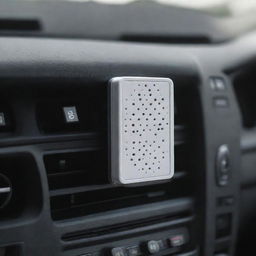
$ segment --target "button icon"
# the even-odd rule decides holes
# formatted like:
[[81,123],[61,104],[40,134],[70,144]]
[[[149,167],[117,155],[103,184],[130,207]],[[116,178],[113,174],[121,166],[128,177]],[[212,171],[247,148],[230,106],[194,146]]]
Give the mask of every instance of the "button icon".
[[65,115],[65,119],[67,123],[70,123],[79,122],[79,120],[76,108],[75,106],[71,106],[69,107],[63,107],[63,110]]

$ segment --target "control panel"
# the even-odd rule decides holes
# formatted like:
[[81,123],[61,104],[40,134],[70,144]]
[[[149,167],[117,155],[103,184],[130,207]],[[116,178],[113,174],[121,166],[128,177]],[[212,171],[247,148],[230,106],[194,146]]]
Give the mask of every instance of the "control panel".
[[[179,228],[167,232],[163,232],[163,235],[159,234],[152,234],[151,240],[147,240],[143,237],[138,237],[133,239],[134,241],[133,243],[124,241],[119,242],[115,242],[116,245],[112,247],[108,246],[106,247],[102,246],[102,248],[94,251],[85,251],[87,252],[77,254],[77,256],[99,256],[103,255],[112,256],[132,256],[155,255],[191,255],[195,256],[198,255],[196,249],[192,250],[187,250],[191,245],[192,240],[190,236],[189,232],[187,228]],[[190,254],[183,254],[188,253]]]

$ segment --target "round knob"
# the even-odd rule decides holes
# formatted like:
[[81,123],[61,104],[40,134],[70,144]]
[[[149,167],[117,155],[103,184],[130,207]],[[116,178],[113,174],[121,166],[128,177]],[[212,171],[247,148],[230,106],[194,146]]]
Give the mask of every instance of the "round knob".
[[11,198],[12,194],[12,188],[10,180],[4,175],[0,173],[0,209],[4,208],[9,202]]

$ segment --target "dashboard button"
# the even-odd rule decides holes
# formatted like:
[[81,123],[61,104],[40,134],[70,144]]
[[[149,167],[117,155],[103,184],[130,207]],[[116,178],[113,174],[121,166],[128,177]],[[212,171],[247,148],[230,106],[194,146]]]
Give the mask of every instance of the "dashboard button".
[[230,154],[229,149],[227,145],[223,145],[218,148],[216,160],[216,169],[217,185],[220,186],[225,186],[229,183],[230,177]]
[[141,251],[139,247],[140,246],[132,246],[127,248],[128,256],[137,256],[141,255]]
[[216,90],[216,86],[215,79],[214,78],[210,78],[209,81],[210,86],[212,90]]
[[234,197],[230,196],[231,197],[227,197],[223,198],[223,202],[222,200],[224,206],[229,206],[233,205],[235,200],[234,201]]
[[160,246],[158,241],[150,240],[152,241],[148,241],[147,246],[148,251],[150,254],[154,254],[159,252],[160,250]]
[[224,79],[220,77],[211,77],[210,80],[210,88],[211,86],[212,90],[217,91],[222,91],[226,90],[226,84]]
[[65,119],[66,123],[74,123],[79,122],[79,119],[76,108],[75,106],[70,106],[68,107],[63,107],[63,111],[65,116]]
[[214,107],[219,108],[227,108],[229,106],[229,102],[227,98],[225,97],[216,97],[213,99],[213,103]]
[[215,78],[215,80],[216,90],[221,91],[225,90],[226,89],[226,85],[224,79],[222,78]]
[[217,206],[223,207],[228,206],[232,206],[234,204],[235,200],[233,196],[225,196],[227,197],[222,197],[218,198],[218,202]]
[[182,234],[178,234],[180,235],[175,235],[169,238],[171,247],[179,247],[185,244],[186,242],[185,236]]
[[114,256],[127,256],[126,251],[124,248],[120,247],[115,247],[117,248],[113,248],[111,251],[111,255]]
[[100,252],[89,252],[84,254],[78,255],[81,256],[99,256],[100,254]]
[[14,123],[13,122],[13,118],[11,112],[11,110],[7,107],[0,106],[0,132],[7,132],[12,131],[14,127],[13,128]]
[[232,220],[232,214],[230,213],[224,213],[226,214],[221,214],[217,216],[216,221],[216,238],[219,238],[229,236],[231,234]]
[[167,243],[166,239],[162,240],[159,240],[158,243],[160,247],[160,250],[168,249],[169,248],[169,244]]

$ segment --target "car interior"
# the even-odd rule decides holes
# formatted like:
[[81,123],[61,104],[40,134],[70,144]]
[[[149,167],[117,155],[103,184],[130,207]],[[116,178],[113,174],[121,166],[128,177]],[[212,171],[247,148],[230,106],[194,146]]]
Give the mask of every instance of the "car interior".
[[0,256],[142,256],[146,255],[163,256],[237,256],[256,255],[254,241],[256,234],[256,156],[256,4],[254,0],[151,0],[100,0],[96,1],[78,0],[17,0],[9,1],[1,0],[0,8]]

